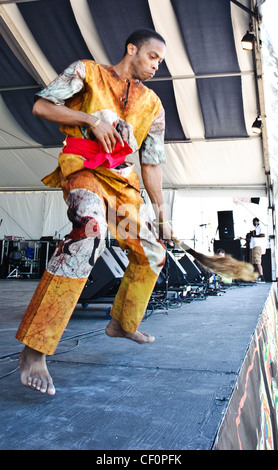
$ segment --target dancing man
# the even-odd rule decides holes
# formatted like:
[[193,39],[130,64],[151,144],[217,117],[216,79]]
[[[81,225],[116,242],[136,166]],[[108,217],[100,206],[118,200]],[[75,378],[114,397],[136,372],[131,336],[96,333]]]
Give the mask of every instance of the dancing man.
[[[50,260],[23,318],[15,337],[25,345],[19,359],[22,384],[49,395],[55,395],[55,388],[46,364],[46,355],[53,354],[76,305],[96,260],[104,250],[107,228],[122,248],[129,250],[129,263],[114,301],[110,314],[112,318],[106,328],[106,335],[114,337],[124,337],[139,343],[149,343],[154,341],[154,337],[138,330],[156,281],[165,261],[165,246],[161,240],[171,243],[172,231],[166,217],[162,191],[162,174],[160,164],[165,162],[164,143],[165,119],[161,101],[154,92],[142,83],[153,77],[165,55],[165,40],[153,30],[144,29],[136,31],[126,40],[124,58],[115,66],[102,65],[90,60],[77,60],[43,90],[36,95],[33,113],[37,117],[60,123],[61,132],[67,136],[55,171],[42,180],[47,186],[62,188],[65,201],[68,207],[68,216],[72,224],[72,230],[59,245]],[[126,156],[138,150],[143,183],[156,212],[156,228],[150,221],[140,194],[139,178]]]

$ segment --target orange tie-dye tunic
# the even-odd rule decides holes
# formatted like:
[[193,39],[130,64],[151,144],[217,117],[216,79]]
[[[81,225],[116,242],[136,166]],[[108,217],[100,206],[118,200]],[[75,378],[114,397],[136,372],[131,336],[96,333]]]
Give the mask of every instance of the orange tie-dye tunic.
[[[165,261],[165,247],[157,238],[144,203],[140,195],[139,178],[133,170],[133,165],[125,163],[126,167],[109,169],[102,166],[90,170],[84,167],[84,158],[80,155],[61,153],[59,157],[59,164],[55,171],[43,179],[46,185],[62,188],[68,208],[68,216],[73,225],[73,229],[60,244],[50,260],[36,291],[26,311],[16,336],[18,340],[30,347],[46,354],[53,354],[95,263],[105,248],[105,239],[107,228],[118,241],[121,247],[129,250],[129,264],[125,271],[111,311],[111,316],[118,320],[124,330],[130,332],[136,331],[143,317],[158,276]],[[123,138],[134,152],[141,148],[141,159],[144,164],[157,165],[165,160],[164,149],[164,112],[160,101],[155,93],[139,82],[128,82],[120,78],[111,67],[99,65],[92,61],[78,61],[72,65],[37,96],[50,100],[57,105],[66,105],[71,108],[89,113],[114,125]],[[63,125],[60,130],[67,136],[87,139],[94,137],[88,134],[88,129]]]
[[[134,82],[123,79],[115,72],[112,66],[104,66],[90,60],[81,60],[72,64],[60,75],[36,96],[49,100],[58,105],[64,105],[76,110],[85,112],[112,124],[135,153],[140,148],[141,163],[155,165],[165,162],[164,142],[165,124],[165,113],[160,100],[154,92],[138,80]],[[67,176],[73,170],[83,169],[82,159],[60,154],[59,165],[64,175]],[[61,125],[60,129],[63,134],[73,137],[94,139],[93,135],[89,132],[87,127]],[[42,180],[48,186],[60,186],[56,171]]]

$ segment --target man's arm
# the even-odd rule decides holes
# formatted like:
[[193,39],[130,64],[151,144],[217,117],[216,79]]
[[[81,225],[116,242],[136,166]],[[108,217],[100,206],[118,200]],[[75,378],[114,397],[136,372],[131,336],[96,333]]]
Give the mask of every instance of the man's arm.
[[143,183],[151,201],[153,205],[156,216],[157,221],[160,223],[159,227],[159,231],[162,236],[162,239],[166,241],[172,245],[174,243],[171,241],[172,235],[172,230],[171,226],[168,221],[166,216],[163,196],[162,191],[162,173],[160,165],[155,165],[141,164],[141,171]]
[[33,107],[33,114],[38,117],[61,124],[67,125],[92,127],[91,131],[102,144],[107,153],[111,153],[116,145],[116,139],[123,145],[122,139],[120,135],[112,125],[105,121],[101,121],[95,128],[94,126],[98,120],[95,116],[86,113],[81,111],[71,109],[64,105],[57,105],[43,98],[39,98],[35,103]]
[[261,238],[265,237],[265,235],[263,232],[262,234],[261,227],[259,224],[253,232],[253,237],[256,238]]
[[160,164],[166,161],[164,144],[165,126],[165,112],[160,102],[159,101],[161,107],[159,112],[153,121],[146,137],[140,149],[139,153],[141,168],[142,179],[146,190],[153,205],[158,224],[159,234],[160,238],[166,241],[171,245],[173,245],[172,238],[173,232],[170,224],[167,219],[165,211],[165,206],[162,191],[162,173]]

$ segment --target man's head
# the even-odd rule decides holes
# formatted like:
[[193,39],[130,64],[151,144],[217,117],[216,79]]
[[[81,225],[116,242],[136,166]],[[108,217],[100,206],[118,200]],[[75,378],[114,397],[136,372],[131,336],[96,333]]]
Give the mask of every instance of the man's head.
[[253,220],[253,225],[255,226],[259,225],[259,220],[256,216]]
[[145,28],[133,32],[128,38],[125,45],[125,59],[129,61],[133,79],[137,79],[142,81],[147,80],[153,77],[163,59],[164,59],[166,46],[163,37],[153,30]]
[[132,44],[136,46],[138,50],[140,49],[142,45],[147,43],[152,39],[156,39],[166,45],[164,38],[158,33],[154,30],[148,28],[144,28],[134,31],[127,39],[125,45],[125,51],[124,55],[126,55],[128,50],[128,44]]

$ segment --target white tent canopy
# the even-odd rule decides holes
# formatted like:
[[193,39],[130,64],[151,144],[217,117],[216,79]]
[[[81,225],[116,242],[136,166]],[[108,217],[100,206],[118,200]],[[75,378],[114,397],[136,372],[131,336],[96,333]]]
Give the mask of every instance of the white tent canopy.
[[[180,122],[187,142],[179,142],[166,136],[167,163],[164,167],[164,188],[174,188],[196,186],[229,186],[240,187],[249,186],[260,192],[266,188],[265,168],[261,137],[254,136],[251,127],[258,113],[258,103],[255,70],[252,53],[242,50],[240,41],[242,36],[249,26],[250,15],[231,2],[231,22],[234,38],[234,45],[239,66],[239,72],[221,73],[221,63],[219,63],[219,73],[195,74],[188,57],[176,15],[171,0],[149,0],[149,7],[155,28],[165,37],[167,45],[166,65],[170,73],[170,77],[159,77],[155,80],[171,81]],[[52,170],[58,155],[58,149],[47,146],[35,141],[23,130],[9,110],[2,99],[0,103],[1,118],[0,147],[2,168],[0,179],[0,189],[44,189],[40,179],[48,172]],[[241,80],[243,109],[247,135],[237,137],[229,137],[227,128],[227,137],[218,136],[206,138],[204,121],[197,88],[197,77],[223,77],[238,75]],[[0,2],[0,11],[2,19],[2,33],[6,43],[25,67],[36,79],[39,85],[47,84],[61,70],[55,71],[28,27],[20,10],[29,3],[35,9],[40,3],[51,4],[49,0],[17,2]],[[71,0],[70,4],[76,21],[88,48],[95,59],[102,62],[109,62],[94,22],[94,18],[89,8],[87,1]],[[248,8],[250,1],[242,1]],[[44,20],[43,15],[41,19],[42,31]],[[2,88],[2,93],[7,90],[8,86]],[[59,143],[62,145],[63,135]]]
[[[99,2],[92,0],[17,0],[0,2],[0,63],[4,73],[0,81],[0,155],[1,161],[0,184],[0,239],[5,234],[16,234],[28,238],[67,233],[67,221],[61,192],[44,187],[40,180],[55,168],[63,139],[51,122],[47,127],[32,115],[32,95],[47,84],[70,63],[79,58],[90,58],[102,63],[116,63],[122,55],[124,40],[133,30],[145,26],[154,28],[166,39],[167,49],[165,63],[155,78],[148,83],[160,96],[166,112],[166,130],[165,143],[167,163],[163,165],[163,187],[170,215],[174,219],[173,205],[182,198],[234,198],[269,197],[271,178],[267,141],[262,84],[259,26],[255,13],[258,3],[254,0],[194,0],[103,0]],[[242,50],[241,39],[251,24],[257,37],[255,54]],[[263,115],[263,135],[254,135],[250,127],[258,115]],[[133,160],[139,173],[138,156],[134,155]]]

